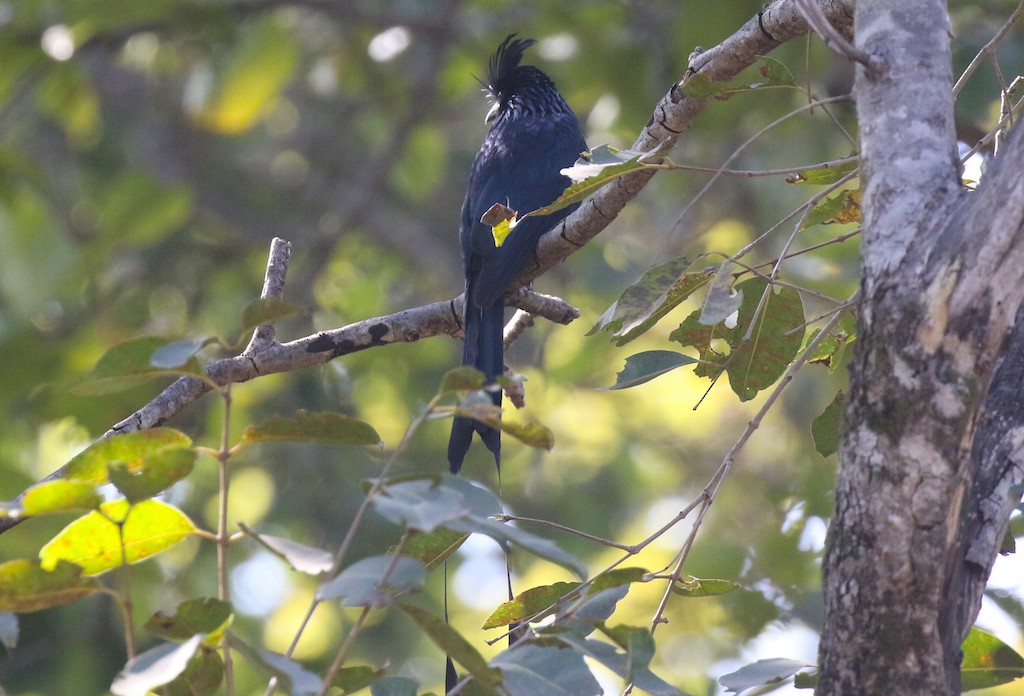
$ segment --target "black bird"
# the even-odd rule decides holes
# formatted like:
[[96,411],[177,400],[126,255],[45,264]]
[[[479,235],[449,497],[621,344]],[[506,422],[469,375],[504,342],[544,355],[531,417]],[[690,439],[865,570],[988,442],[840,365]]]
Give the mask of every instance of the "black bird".
[[[472,165],[460,226],[461,253],[466,277],[463,364],[471,365],[483,372],[489,386],[504,372],[503,348],[504,294],[522,270],[540,238],[579,206],[571,206],[546,216],[533,216],[522,219],[499,248],[495,244],[491,228],[479,220],[496,202],[524,214],[552,203],[571,182],[559,170],[572,166],[587,148],[580,122],[548,76],[534,66],[519,65],[525,50],[536,42],[531,39],[517,39],[513,33],[501,43],[489,61],[485,91],[494,102],[484,122],[492,124]],[[500,468],[500,432],[473,419],[456,417],[453,424],[447,455],[451,472],[459,473],[474,433],[478,432]],[[495,386],[491,397],[496,406],[501,404],[501,389]]]

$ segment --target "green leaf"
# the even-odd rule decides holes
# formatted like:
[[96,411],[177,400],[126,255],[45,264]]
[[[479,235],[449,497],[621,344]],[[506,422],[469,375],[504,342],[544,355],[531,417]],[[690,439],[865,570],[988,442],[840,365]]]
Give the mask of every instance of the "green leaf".
[[486,424],[507,434],[526,445],[538,449],[542,448],[550,451],[554,445],[554,433],[545,426],[537,422],[520,423],[501,417],[502,409],[494,404],[485,390],[472,393],[454,409],[453,416],[471,418]]
[[196,374],[202,373],[197,361],[190,361],[183,367],[171,370],[154,367],[151,361],[155,351],[168,343],[165,338],[154,336],[146,336],[128,340],[112,347],[100,358],[92,372],[83,381],[70,389],[71,394],[92,396],[108,394],[133,388],[157,378],[171,377],[179,373]]
[[734,95],[762,88],[795,87],[795,82],[791,72],[782,62],[774,58],[766,56],[759,56],[759,63],[757,68],[761,78],[754,82],[748,83],[737,82],[731,83],[712,82],[703,72],[692,73],[688,75],[681,86],[684,95],[698,99],[706,99],[712,97],[719,99],[727,99]]
[[732,289],[732,278],[734,265],[730,260],[722,263],[717,271],[704,303],[701,309],[698,321],[701,325],[712,326],[723,322],[732,315],[740,308],[743,298],[743,291]]
[[[824,365],[830,372],[834,372],[841,365],[846,347],[854,341],[856,336],[856,330],[854,320],[850,314],[845,314],[840,320],[839,325],[827,336],[822,339],[808,359],[809,363]],[[816,330],[808,336],[808,344],[816,338],[821,331]]]
[[803,662],[782,658],[773,658],[760,660],[745,666],[734,672],[719,677],[719,683],[725,688],[728,693],[739,693],[745,690],[763,685],[774,684],[785,681],[801,670],[813,666]]
[[859,167],[859,161],[855,160],[836,164],[802,170],[786,178],[786,183],[795,184],[830,185],[835,183]]
[[802,228],[806,229],[819,224],[825,225],[830,224],[845,224],[861,222],[861,191],[857,189],[845,189],[834,194],[819,203],[810,212],[803,222]]
[[127,472],[136,473],[143,469],[146,458],[170,450],[178,450],[192,447],[192,441],[184,433],[168,428],[155,428],[135,432],[117,435],[98,441],[72,459],[65,468],[64,479],[87,482],[100,485],[108,482],[108,467],[112,464],[123,463]]
[[451,488],[440,484],[438,480],[432,478],[408,480],[385,485],[371,501],[378,514],[395,523],[428,533],[450,520],[466,515],[469,511],[461,494]]
[[672,592],[682,597],[703,597],[723,595],[744,588],[740,584],[732,581],[719,579],[703,579],[690,576],[685,579],[681,579],[673,585]]
[[[169,696],[203,696],[216,693],[223,679],[224,671],[223,661],[218,651],[209,648],[204,645],[194,655],[183,672],[171,682],[162,688],[159,693]],[[209,637],[203,642],[209,644]]]
[[640,279],[625,289],[618,299],[603,314],[586,335],[592,335],[600,331],[610,331],[616,339],[614,344],[621,346],[642,335],[679,304],[691,296],[693,292],[702,287],[713,277],[714,272],[708,269],[691,272],[686,272],[694,264],[687,257],[680,257],[646,270]]
[[964,656],[961,668],[962,687],[963,691],[994,687],[1024,677],[1024,658],[1008,645],[995,636],[976,627],[972,628],[962,647]]
[[482,625],[483,630],[511,625],[520,622],[541,612],[555,604],[564,596],[579,587],[581,583],[573,582],[558,582],[554,584],[532,588],[521,593],[512,600],[505,602],[495,609]]
[[837,451],[840,436],[843,414],[845,406],[845,395],[841,390],[836,393],[833,399],[823,412],[812,421],[811,432],[815,445],[816,450],[823,456],[829,456]]
[[504,676],[503,687],[509,696],[536,696],[540,694],[547,696],[596,696],[604,692],[587,666],[581,653],[558,644],[542,644],[532,641],[528,643],[522,643],[499,654],[491,661],[491,665],[499,668]]
[[624,369],[617,374],[616,381],[612,386],[598,388],[604,390],[613,390],[624,389],[640,385],[681,366],[700,362],[689,356],[674,351],[660,350],[650,350],[627,357]]
[[131,249],[151,248],[187,223],[192,213],[192,194],[187,185],[156,180],[148,171],[132,167],[104,185],[102,196],[98,202],[97,221],[105,241],[120,248]]
[[762,279],[756,278],[740,284],[737,289],[744,292],[744,300],[739,312],[738,324],[734,335],[738,341],[734,344],[727,369],[731,386],[742,401],[752,399],[759,391],[772,385],[780,378],[799,351],[803,338],[804,312],[799,292],[792,288],[782,288],[778,293],[770,292],[748,342],[740,342],[746,332],[767,285]]
[[627,662],[627,668],[626,679],[627,683],[633,683],[637,675],[647,669],[654,655],[655,647],[653,637],[649,629],[625,625],[619,625],[612,627],[604,627],[604,633],[626,652]]
[[313,412],[299,411],[293,419],[277,418],[271,419],[257,426],[249,426],[243,433],[240,444],[245,445],[259,442],[276,441],[312,441],[336,444],[367,445],[381,445],[380,437],[373,427],[366,422],[340,414],[331,412]]
[[418,560],[405,556],[378,555],[360,560],[344,569],[338,576],[320,586],[316,592],[316,599],[321,600],[342,599],[342,606],[362,606],[379,608],[392,604],[396,596],[418,590],[424,585],[427,570]]
[[245,533],[291,566],[294,570],[311,575],[315,575],[329,571],[334,566],[334,559],[332,554],[324,550],[304,545],[285,538],[269,535],[256,533],[243,523],[238,523]]
[[586,656],[596,660],[625,681],[646,692],[655,696],[685,696],[680,691],[652,673],[649,668],[632,659],[628,653],[618,651],[615,646],[603,641],[585,639],[572,633],[558,634],[558,639]]
[[591,149],[587,157],[582,157],[570,168],[562,169],[561,173],[570,178],[573,182],[554,202],[549,205],[521,216],[520,220],[528,215],[547,215],[584,200],[608,182],[634,172],[646,169],[664,167],[663,159],[654,152],[640,153],[627,150],[621,151],[607,145],[601,145]]
[[103,501],[92,482],[59,479],[36,484],[24,493],[21,503],[21,513],[28,516],[97,509]]
[[198,124],[207,129],[222,134],[239,134],[249,130],[268,114],[277,101],[278,95],[293,77],[299,58],[299,51],[294,32],[271,14],[248,24],[241,41],[237,43],[220,77],[218,95],[195,117]]
[[156,495],[190,474],[193,468],[196,456],[195,450],[188,448],[172,448],[153,453],[144,458],[141,465],[132,471],[125,462],[114,462],[108,465],[108,476],[111,483],[132,503],[136,503]]
[[124,520],[122,529],[125,559],[129,563],[139,562],[176,544],[195,531],[193,523],[179,510],[168,504],[152,499],[130,506],[127,500],[122,499],[104,503],[100,508],[71,523],[41,549],[39,555],[44,567],[50,567],[62,560],[70,561],[82,567],[84,575],[97,575],[122,565],[122,544],[118,526],[113,520]]
[[115,678],[109,690],[116,696],[143,696],[157,687],[171,682],[183,672],[200,644],[202,636],[198,634],[181,644],[165,643],[149,650],[128,661],[124,668]]
[[255,648],[247,644],[232,633],[230,637],[230,647],[243,655],[247,660],[266,674],[277,678],[281,690],[290,696],[314,696],[322,690],[322,681],[317,675],[307,670],[297,662],[280,654]]
[[505,239],[513,232],[514,228],[518,221],[515,219],[518,212],[499,203],[494,203],[483,215],[480,220],[484,224],[492,227],[492,234],[496,247],[501,247],[504,243]]
[[243,336],[249,334],[258,326],[273,323],[282,318],[296,314],[300,312],[300,308],[285,302],[278,298],[270,297],[253,300],[244,307],[241,316],[242,327],[241,332]]
[[457,392],[468,392],[481,390],[484,386],[485,382],[485,378],[482,372],[470,366],[461,366],[447,372],[442,379],[441,385],[438,393],[442,395],[451,394]]
[[74,564],[62,561],[57,562],[51,569],[45,569],[39,561],[27,559],[17,559],[0,564],[0,611],[5,612],[27,613],[65,604],[98,592],[102,589],[96,580],[82,577],[82,568]]
[[370,690],[371,696],[416,696],[418,684],[413,678],[397,675],[387,675],[378,680],[374,681],[370,686]]
[[590,634],[593,630],[603,625],[613,614],[617,605],[627,594],[630,589],[629,585],[618,585],[590,593],[578,600],[571,598],[559,606],[554,625],[559,629],[567,629],[583,637]]
[[441,527],[429,533],[415,532],[411,533],[402,549],[402,553],[418,560],[424,564],[428,573],[449,558],[469,537],[468,533],[454,531]]
[[481,684],[493,688],[501,684],[501,675],[494,668],[490,667],[480,653],[445,620],[426,610],[406,602],[399,602],[398,607],[410,617],[431,640],[456,662],[468,671]]
[[169,616],[162,611],[155,612],[146,623],[144,627],[149,633],[168,640],[180,642],[196,634],[203,634],[208,636],[203,642],[209,646],[218,643],[223,633],[233,620],[233,610],[231,604],[214,598],[195,598],[179,603],[174,613]]
[[169,370],[185,370],[191,372],[196,372],[197,363],[193,360],[201,349],[219,341],[214,337],[203,337],[205,338],[187,339],[163,344],[154,350],[150,356],[149,363],[152,367]]
[[332,688],[341,689],[341,696],[346,696],[360,691],[368,687],[376,681],[384,676],[384,671],[361,665],[343,668],[337,671],[331,683]]

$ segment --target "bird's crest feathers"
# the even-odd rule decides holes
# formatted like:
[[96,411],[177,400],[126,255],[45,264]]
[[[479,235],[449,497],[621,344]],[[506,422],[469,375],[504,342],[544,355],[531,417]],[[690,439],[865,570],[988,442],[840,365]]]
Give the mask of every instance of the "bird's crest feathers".
[[514,85],[517,71],[525,50],[537,42],[533,39],[517,39],[515,34],[509,34],[498,47],[488,63],[486,91],[497,103],[508,98]]

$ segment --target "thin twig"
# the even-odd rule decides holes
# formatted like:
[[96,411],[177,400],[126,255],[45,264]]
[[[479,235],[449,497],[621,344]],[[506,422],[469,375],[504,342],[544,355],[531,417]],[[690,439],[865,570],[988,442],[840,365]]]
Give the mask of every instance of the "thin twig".
[[1010,32],[1015,24],[1024,13],[1024,0],[1022,0],[1007,20],[991,40],[983,46],[965,69],[951,91],[955,100],[961,90],[983,61],[994,56],[999,45]]
[[797,0],[797,5],[801,14],[812,28],[824,41],[829,48],[853,61],[862,64],[871,74],[878,74],[882,69],[884,64],[879,58],[857,48],[831,25],[820,6],[813,0]]
[[808,344],[790,366],[724,458],[721,464],[706,486],[700,499],[703,503],[702,508],[681,550],[680,555],[651,624],[652,633],[660,623],[665,623],[664,613],[674,584],[680,579],[683,566],[706,510],[712,504],[721,485],[743,447],[757,429],[765,416],[797,373],[809,359],[839,320],[847,306],[855,304],[858,293],[855,292],[843,307],[836,308],[831,319],[824,325],[819,333]]

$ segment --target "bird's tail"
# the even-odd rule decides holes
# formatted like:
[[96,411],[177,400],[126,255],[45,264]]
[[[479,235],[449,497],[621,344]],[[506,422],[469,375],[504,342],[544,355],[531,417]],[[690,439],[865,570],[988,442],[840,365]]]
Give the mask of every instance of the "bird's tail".
[[[465,334],[463,364],[473,366],[485,374],[485,384],[493,386],[496,378],[504,372],[503,348],[504,304],[500,300],[487,307],[476,307],[467,298],[467,308],[465,316]],[[448,447],[448,460],[451,472],[456,474],[460,471],[466,454],[471,444],[474,431],[479,433],[484,444],[493,455],[500,471],[500,431],[471,418],[455,417]],[[494,404],[500,407],[502,397],[501,388],[496,388],[490,395]]]

